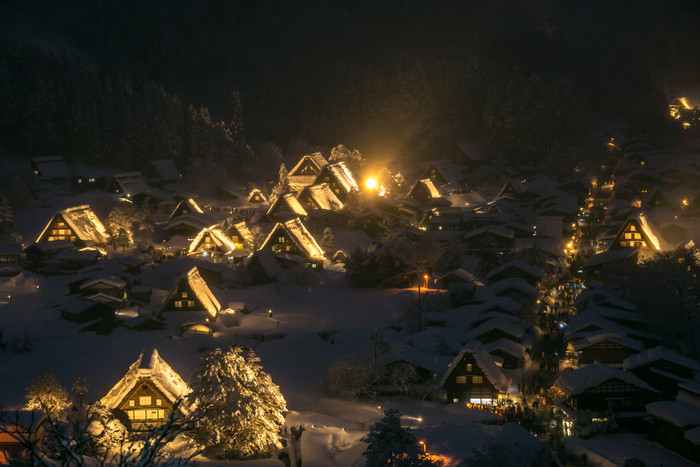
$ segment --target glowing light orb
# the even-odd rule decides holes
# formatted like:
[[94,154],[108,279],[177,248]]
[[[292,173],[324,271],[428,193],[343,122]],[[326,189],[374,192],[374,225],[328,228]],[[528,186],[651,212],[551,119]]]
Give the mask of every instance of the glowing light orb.
[[366,187],[371,190],[375,189],[377,187],[377,183],[376,179],[372,178],[368,178],[365,183]]

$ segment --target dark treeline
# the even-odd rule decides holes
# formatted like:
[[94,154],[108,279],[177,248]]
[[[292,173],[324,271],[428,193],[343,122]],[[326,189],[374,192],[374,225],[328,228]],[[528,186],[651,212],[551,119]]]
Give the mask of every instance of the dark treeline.
[[[79,100],[84,86],[100,97],[87,107],[116,101],[121,105],[130,91],[137,102],[147,98],[148,106],[118,107],[114,111],[134,114],[135,136],[124,151],[150,144],[182,158],[191,150],[177,138],[192,121],[205,120],[201,105],[211,110],[213,121],[240,122],[240,107],[230,97],[235,90],[241,93],[248,137],[284,143],[295,138],[330,147],[343,141],[368,153],[396,154],[410,149],[420,156],[451,153],[456,138],[486,137],[496,161],[545,160],[549,157],[575,159],[585,155],[591,126],[608,119],[629,124],[631,133],[659,137],[667,133],[664,118],[670,85],[694,85],[700,78],[700,31],[697,26],[700,5],[694,0],[632,2],[521,0],[469,1],[339,0],[330,2],[274,0],[263,2],[253,1],[89,0],[64,2],[11,0],[5,8],[40,28],[56,32],[111,79],[98,79],[90,67],[73,65],[67,69],[82,76],[68,76]],[[67,145],[85,141],[84,135],[63,136]],[[161,83],[165,91],[135,83]],[[168,93],[194,104],[194,111]],[[139,142],[139,131],[155,136]],[[231,128],[213,125],[214,131],[224,133]],[[65,66],[67,58],[54,56],[53,60]],[[120,138],[109,132],[100,138]]]

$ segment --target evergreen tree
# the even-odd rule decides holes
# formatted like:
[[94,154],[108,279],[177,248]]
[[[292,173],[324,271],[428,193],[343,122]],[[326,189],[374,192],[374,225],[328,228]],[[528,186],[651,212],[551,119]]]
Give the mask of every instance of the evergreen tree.
[[335,244],[335,238],[330,227],[326,227],[323,232],[321,240],[320,245],[331,258],[334,252]]
[[258,363],[259,359],[252,350],[244,350],[239,346],[222,349],[218,348],[205,355],[201,364],[190,380],[191,391],[186,400],[194,409],[189,417],[192,428],[192,438],[203,446],[205,454],[223,459],[250,459],[268,456],[274,448],[279,446],[279,429],[283,424],[287,410],[284,398],[269,376]]
[[136,208],[131,203],[125,202],[119,202],[112,210],[108,216],[105,223],[105,227],[110,236],[113,243],[114,247],[122,246],[124,250],[129,246],[133,244],[132,227]]
[[430,466],[435,464],[420,452],[418,443],[415,437],[408,429],[401,427],[400,414],[395,408],[384,411],[384,417],[374,425],[364,440],[368,445],[367,449],[362,453],[365,457],[367,467],[391,466],[402,467]]
[[279,170],[279,175],[278,182],[273,189],[270,198],[270,204],[274,203],[278,197],[290,191],[290,186],[288,174],[288,170],[286,168],[284,163],[281,163]]

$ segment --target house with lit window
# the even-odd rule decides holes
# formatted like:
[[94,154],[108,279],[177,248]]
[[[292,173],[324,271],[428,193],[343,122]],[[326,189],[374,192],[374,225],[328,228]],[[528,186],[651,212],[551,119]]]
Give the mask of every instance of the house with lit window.
[[276,256],[284,256],[288,255],[302,260],[309,267],[320,271],[323,267],[323,257],[324,253],[315,239],[298,218],[294,218],[283,223],[277,223],[260,248],[269,250]]
[[305,155],[300,158],[299,162],[288,172],[288,179],[292,190],[297,191],[306,186],[313,185],[316,179],[323,168],[328,165],[328,162],[321,153],[313,153],[315,154]]
[[421,176],[422,179],[429,179],[435,186],[442,187],[443,185],[454,184],[463,181],[463,167],[444,160],[428,164]]
[[30,160],[30,166],[34,175],[41,179],[50,181],[53,183],[62,183],[68,180],[69,174],[65,162],[62,156],[44,156],[42,157],[35,157]]
[[610,245],[609,250],[618,250],[626,248],[633,248],[639,250],[639,257],[651,257],[657,253],[670,250],[672,247],[666,243],[660,233],[643,211],[627,219],[627,220],[622,226],[613,240]]
[[113,195],[118,198],[132,200],[142,199],[149,196],[153,196],[155,192],[146,182],[140,172],[127,172],[125,173],[115,174],[107,184],[105,191]]
[[180,375],[153,349],[150,353],[142,352],[137,360],[131,365],[126,373],[100,401],[102,405],[111,410],[118,419],[132,432],[146,432],[159,427],[167,423],[173,413],[184,416],[189,413],[189,408],[186,403],[180,402],[191,390]]
[[21,243],[0,243],[0,276],[13,276],[22,271],[21,259],[22,247]]
[[307,218],[308,213],[294,196],[292,193],[286,193],[279,196],[270,207],[267,212],[267,214],[270,218],[277,219],[287,219],[291,217]]
[[228,218],[220,223],[219,227],[224,233],[234,244],[237,250],[247,249],[248,250],[252,249],[254,241],[253,235],[245,221],[237,222],[232,218]]
[[235,244],[221,229],[214,227],[209,227],[202,230],[195,238],[190,245],[188,252],[188,256],[201,256],[210,258],[213,260],[217,260],[224,258],[237,248]]
[[256,188],[253,188],[249,193],[248,198],[248,202],[251,203],[256,204],[267,203],[267,199],[260,189]]
[[37,239],[35,243],[45,242],[62,241],[60,240],[68,241],[77,247],[100,246],[106,245],[109,240],[109,235],[101,221],[94,212],[89,205],[82,205],[63,210],[55,213]]
[[410,199],[422,204],[425,204],[436,198],[440,198],[441,196],[431,179],[422,179],[415,182],[413,186],[409,190],[406,196],[407,199]]
[[308,186],[301,190],[297,196],[298,201],[307,212],[318,211],[329,211],[333,212],[341,210],[343,208],[343,204],[327,184],[323,183],[324,184]]
[[341,202],[345,203],[349,195],[354,191],[359,191],[358,185],[352,173],[343,161],[324,166],[312,184],[314,185],[326,183]]
[[563,398],[560,405],[569,419],[572,420],[584,413],[589,413],[592,418],[600,420],[613,413],[618,424],[633,429],[645,426],[642,422],[646,415],[644,408],[647,403],[656,400],[660,393],[635,375],[599,362],[595,362],[561,376],[556,380],[556,385]]
[[445,391],[447,403],[460,402],[466,402],[481,405],[496,405],[501,398],[506,396],[512,382],[506,377],[493,358],[476,339],[466,344],[460,352],[449,365],[438,386]]
[[185,273],[181,275],[175,288],[167,300],[162,306],[159,312],[163,317],[174,312],[187,312],[185,318],[189,321],[200,319],[201,321],[214,320],[222,307],[202,277],[197,267],[193,267]]

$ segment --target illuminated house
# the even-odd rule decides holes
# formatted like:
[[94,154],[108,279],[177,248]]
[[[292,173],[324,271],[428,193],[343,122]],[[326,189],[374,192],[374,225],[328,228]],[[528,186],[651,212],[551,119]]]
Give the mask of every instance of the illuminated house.
[[460,181],[463,179],[462,172],[462,167],[448,162],[435,162],[428,165],[422,174],[422,179],[430,179],[436,186],[441,186]]
[[291,188],[296,191],[306,186],[312,185],[318,175],[324,167],[328,165],[328,162],[321,153],[316,153],[303,156],[295,166],[288,172],[288,177]]
[[423,204],[428,202],[433,199],[441,196],[431,179],[423,179],[415,182],[409,191],[406,196],[407,199],[411,199]]
[[314,238],[299,219],[295,218],[282,223],[277,223],[260,248],[269,250],[277,256],[282,255],[289,255],[303,260],[309,267],[319,270],[323,268],[323,251]]
[[327,184],[324,183],[319,185],[306,186],[297,196],[298,201],[307,212],[319,210],[328,211],[338,211],[343,208],[343,204]]
[[[148,431],[161,426],[168,422],[170,416],[175,410],[175,403],[189,393],[190,389],[184,381],[160,356],[155,348],[150,355],[141,353],[139,357],[129,368],[126,374],[116,384],[100,402],[107,408],[113,411],[116,417],[122,421],[130,431]],[[180,404],[177,408],[177,414],[186,415],[190,412],[186,404]]]
[[106,245],[109,240],[109,236],[104,226],[97,216],[92,210],[89,205],[83,205],[66,209],[58,212],[53,216],[36,241],[37,243],[46,241],[50,242],[63,240],[68,241],[77,247],[96,246]]
[[305,218],[309,215],[292,193],[287,193],[279,196],[267,211],[267,215],[273,218],[279,218],[300,217]]
[[616,422],[621,425],[626,425],[630,428],[644,426],[641,420],[647,415],[643,411],[646,403],[650,402],[657,397],[659,392],[631,373],[626,372],[601,363],[596,362],[559,377],[556,382],[556,386],[561,392],[564,399],[561,406],[569,420],[575,419],[579,414],[590,414],[591,418],[605,418],[610,410],[614,413]]
[[633,248],[639,250],[640,257],[648,257],[660,252],[672,249],[663,239],[658,231],[648,218],[645,213],[641,212],[636,215],[629,218],[623,225],[614,239],[611,243],[609,250],[617,250],[625,248]]
[[46,180],[50,180],[51,182],[58,183],[68,180],[68,171],[66,165],[62,156],[45,156],[43,157],[35,157],[30,160],[30,165],[34,175]]
[[253,244],[254,242],[253,235],[245,222],[243,221],[235,223],[228,219],[220,224],[222,230],[225,234],[234,244],[237,249],[252,249]]
[[220,304],[200,274],[197,267],[193,267],[186,273],[181,276],[175,289],[160,310],[161,314],[168,312],[187,312],[191,318],[215,319],[218,313],[221,308]]
[[248,202],[257,204],[261,203],[265,203],[268,202],[266,198],[258,188],[253,188],[250,192],[248,196]]
[[478,341],[473,340],[466,345],[448,367],[440,382],[439,386],[446,391],[447,403],[468,402],[473,404],[488,405],[496,404],[501,397],[506,395],[510,386],[510,382],[496,364],[494,359]]
[[315,185],[323,183],[327,184],[340,201],[346,202],[350,193],[354,191],[360,190],[352,173],[343,162],[325,165],[313,183]]
[[202,230],[192,242],[189,248],[188,255],[193,256],[209,256],[213,258],[224,256],[232,252],[236,247],[235,243],[220,229],[214,227],[210,227]]
[[180,216],[185,215],[191,215],[204,214],[203,211],[193,198],[186,198],[181,200],[171,214],[170,213],[169,220],[171,221]]
[[147,185],[140,172],[126,172],[128,173],[115,174],[105,189],[106,192],[117,196],[121,198],[134,198],[139,195],[149,195],[153,190]]

